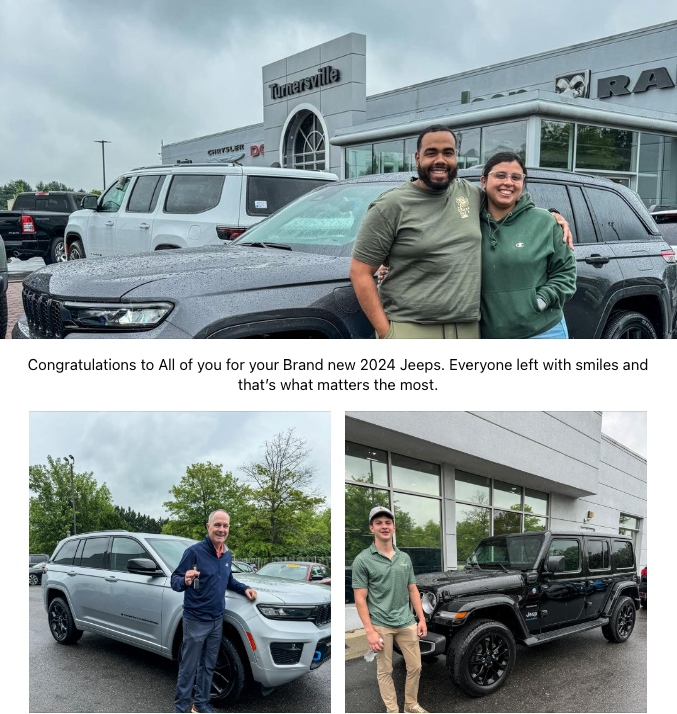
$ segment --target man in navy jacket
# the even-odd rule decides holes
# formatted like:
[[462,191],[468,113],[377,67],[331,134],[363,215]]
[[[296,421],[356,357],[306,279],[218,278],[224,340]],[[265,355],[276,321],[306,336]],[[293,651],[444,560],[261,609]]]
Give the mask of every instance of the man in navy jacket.
[[[225,609],[225,590],[230,589],[253,600],[257,597],[256,591],[237,581],[232,574],[232,555],[224,543],[229,535],[230,521],[229,515],[223,509],[211,512],[207,526],[208,535],[204,540],[188,548],[171,577],[171,585],[174,590],[184,593],[183,639],[179,672],[174,703],[176,712],[214,712],[210,702],[210,690],[222,635],[222,620]],[[190,707],[195,684],[195,699],[191,710]]]

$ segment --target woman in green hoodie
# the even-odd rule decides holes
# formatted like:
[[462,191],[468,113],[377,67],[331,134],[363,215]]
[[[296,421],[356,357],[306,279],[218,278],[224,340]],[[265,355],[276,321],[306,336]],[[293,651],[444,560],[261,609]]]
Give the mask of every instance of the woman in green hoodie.
[[481,183],[486,193],[486,206],[481,213],[482,246],[481,338],[569,338],[562,306],[574,293],[576,288],[576,266],[573,252],[562,238],[562,230],[549,212],[536,207],[527,193],[523,193],[527,173],[522,158],[511,152],[500,152],[488,160],[484,167]]

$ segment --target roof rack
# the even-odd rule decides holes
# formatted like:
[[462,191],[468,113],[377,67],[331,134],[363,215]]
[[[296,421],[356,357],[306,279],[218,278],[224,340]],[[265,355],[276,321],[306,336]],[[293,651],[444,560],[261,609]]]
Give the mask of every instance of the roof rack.
[[150,169],[165,169],[181,167],[203,167],[226,166],[242,167],[241,165],[230,162],[224,163],[208,162],[202,163],[184,163],[166,164],[143,166],[133,168],[131,171],[136,171]]

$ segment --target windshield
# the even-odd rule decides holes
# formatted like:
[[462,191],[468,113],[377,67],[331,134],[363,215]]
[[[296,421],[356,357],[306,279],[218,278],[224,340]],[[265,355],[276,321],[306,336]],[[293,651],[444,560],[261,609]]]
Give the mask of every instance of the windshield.
[[301,581],[305,581],[307,573],[307,566],[301,566],[295,563],[269,563],[259,570],[257,574]]
[[186,538],[167,539],[155,538],[148,538],[148,542],[154,549],[163,561],[170,571],[174,571],[178,565],[186,549],[198,541]]
[[468,561],[469,565],[478,565],[482,568],[494,566],[522,570],[533,568],[543,542],[543,534],[535,535],[513,536],[509,537],[499,536],[486,539],[480,542]]
[[266,220],[251,228],[232,244],[240,246],[250,244],[278,244],[288,246],[295,250],[335,256],[349,256],[360,225],[371,202],[388,189],[395,187],[398,183],[376,182],[368,183],[332,185],[324,187],[303,196],[279,211]]

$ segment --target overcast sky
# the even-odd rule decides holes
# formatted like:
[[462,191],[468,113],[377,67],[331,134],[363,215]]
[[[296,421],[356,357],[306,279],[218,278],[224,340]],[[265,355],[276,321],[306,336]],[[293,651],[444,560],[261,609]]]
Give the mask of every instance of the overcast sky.
[[353,31],[367,35],[367,95],[676,19],[677,0],[657,2],[569,0],[559,6],[537,0],[513,0],[507,4],[491,0],[418,0],[345,0],[341,3],[306,0],[254,0],[245,4],[223,0],[147,0],[111,4],[86,0],[0,0],[0,61],[3,88],[0,109],[0,185],[20,177],[30,182],[57,180],[87,190],[101,187],[101,146],[93,141],[106,139],[106,172],[108,183],[122,171],[158,162],[161,141],[171,143],[262,121],[261,66]]
[[294,426],[297,436],[306,440],[311,451],[307,463],[317,469],[315,483],[322,496],[330,497],[330,413],[324,412],[31,412],[30,417],[30,465],[47,464],[47,455],[55,458],[73,454],[75,472],[91,472],[99,485],[105,482],[111,491],[113,504],[157,518],[169,516],[161,504],[171,499],[169,489],[180,482],[188,467],[194,463],[211,461],[241,478],[240,466],[262,460],[264,442]]
[[647,455],[647,412],[603,412],[602,432],[613,439],[646,459]]

